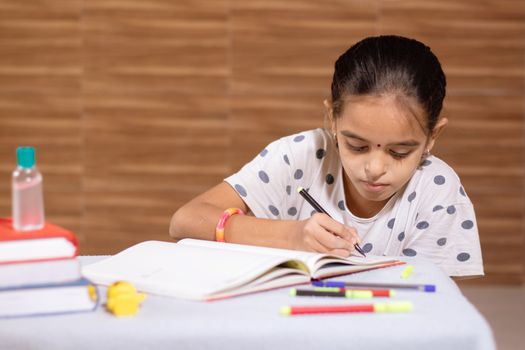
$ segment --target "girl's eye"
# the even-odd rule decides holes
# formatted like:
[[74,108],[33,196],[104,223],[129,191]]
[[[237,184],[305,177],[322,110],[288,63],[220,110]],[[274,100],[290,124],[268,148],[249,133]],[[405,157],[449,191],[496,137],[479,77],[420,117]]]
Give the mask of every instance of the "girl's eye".
[[347,142],[347,147],[351,150],[355,152],[363,152],[367,150],[369,148],[366,146],[355,146],[348,143]]
[[398,159],[402,159],[407,157],[410,153],[411,152],[399,153],[401,152],[396,152],[392,150],[390,150],[390,154],[395,158]]
[[[346,143],[347,148],[353,152],[360,153],[362,153],[368,151],[369,146],[359,146],[353,145],[349,143]],[[401,159],[405,158],[410,155],[411,152],[397,152],[393,150],[389,150],[390,155],[396,159]]]

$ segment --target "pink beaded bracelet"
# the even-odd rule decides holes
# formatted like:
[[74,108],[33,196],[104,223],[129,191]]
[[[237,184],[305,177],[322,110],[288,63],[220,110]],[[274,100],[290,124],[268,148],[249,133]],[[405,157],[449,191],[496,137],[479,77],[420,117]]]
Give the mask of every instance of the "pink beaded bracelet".
[[237,208],[228,208],[222,213],[220,218],[217,224],[215,233],[216,233],[215,237],[217,242],[225,242],[225,237],[224,228],[227,221],[231,216],[237,214],[244,215],[244,213],[241,209]]

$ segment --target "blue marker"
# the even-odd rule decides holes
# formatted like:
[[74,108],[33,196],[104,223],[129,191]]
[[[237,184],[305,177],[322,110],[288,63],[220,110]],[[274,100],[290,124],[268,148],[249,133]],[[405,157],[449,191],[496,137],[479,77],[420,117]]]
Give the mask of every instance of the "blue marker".
[[354,282],[330,281],[318,281],[312,281],[312,285],[320,287],[331,287],[344,288],[349,287],[372,288],[390,288],[397,289],[395,288],[404,289],[413,289],[425,292],[436,292],[436,286],[431,284],[407,284],[385,283]]

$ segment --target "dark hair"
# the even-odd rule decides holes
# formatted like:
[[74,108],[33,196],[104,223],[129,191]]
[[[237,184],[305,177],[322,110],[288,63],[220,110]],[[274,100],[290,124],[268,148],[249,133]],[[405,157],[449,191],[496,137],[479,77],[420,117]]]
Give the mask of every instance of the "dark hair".
[[426,128],[428,132],[432,132],[438,120],[442,107],[445,95],[446,79],[438,59],[431,51],[429,47],[416,40],[398,36],[379,36],[367,38],[355,44],[339,57],[335,64],[335,69],[331,89],[333,113],[335,118],[339,117],[343,109],[346,96],[358,95],[395,93],[414,98],[420,103],[427,115]]

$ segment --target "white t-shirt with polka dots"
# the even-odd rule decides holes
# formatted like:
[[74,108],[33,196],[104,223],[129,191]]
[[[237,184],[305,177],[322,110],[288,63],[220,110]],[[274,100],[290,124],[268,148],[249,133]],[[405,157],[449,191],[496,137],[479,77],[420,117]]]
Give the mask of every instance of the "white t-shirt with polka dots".
[[423,256],[433,261],[451,276],[483,275],[483,265],[474,209],[461,184],[458,176],[445,162],[431,155],[414,174],[406,186],[392,197],[378,214],[370,218],[361,218],[354,215],[347,209],[344,200],[343,171],[334,141],[325,129],[316,129],[285,137],[273,142],[237,173],[225,179],[238,193],[256,217],[273,219],[300,220],[310,217],[315,210],[296,191],[297,187],[307,188],[309,192],[333,218],[355,228],[361,238],[361,246],[365,252],[375,255],[404,256]]

